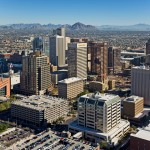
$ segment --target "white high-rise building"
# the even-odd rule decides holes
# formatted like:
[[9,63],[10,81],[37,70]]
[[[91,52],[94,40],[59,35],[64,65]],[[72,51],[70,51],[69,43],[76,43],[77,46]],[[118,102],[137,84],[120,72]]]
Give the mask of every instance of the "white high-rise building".
[[121,104],[120,97],[116,95],[108,94],[101,94],[98,92],[91,94],[87,94],[83,96],[80,97],[78,101],[78,119],[69,124],[69,131],[72,133],[82,132],[84,133],[84,137],[93,142],[98,142],[102,140],[115,144],[117,144],[118,140],[125,134],[127,133],[130,127],[130,123],[126,120],[122,120],[121,117]]
[[99,93],[97,93],[90,96],[87,95],[80,97],[78,105],[78,125],[91,128],[91,129],[98,130],[102,132],[107,132],[109,131],[120,123],[121,117],[121,113],[120,97],[116,95],[112,95],[108,94],[102,95]]
[[78,77],[83,79],[87,79],[87,43],[72,43],[68,44],[68,76],[71,77]]
[[150,68],[145,66],[140,66],[138,67],[133,67],[131,70],[131,91],[132,95],[136,95],[139,96],[144,97],[144,104],[146,105],[150,105]]
[[63,36],[56,35],[51,37],[50,38],[50,63],[54,65],[54,66],[58,66],[65,65],[65,52],[66,46],[65,37]]

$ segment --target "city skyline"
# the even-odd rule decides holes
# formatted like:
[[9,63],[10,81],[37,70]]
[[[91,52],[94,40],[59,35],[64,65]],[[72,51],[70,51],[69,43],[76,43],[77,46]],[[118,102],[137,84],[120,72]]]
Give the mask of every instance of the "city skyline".
[[37,23],[46,24],[50,23],[59,24],[73,24],[76,22],[82,22],[86,24],[97,25],[130,25],[142,23],[146,24],[150,24],[150,20],[147,15],[150,11],[148,7],[150,5],[150,1],[146,0],[142,1],[138,0],[128,0],[124,1],[114,0],[116,1],[110,0],[103,1],[95,0],[93,1],[77,0],[74,2],[67,0],[63,1],[59,0],[55,1],[51,1],[45,0],[44,2],[40,0],[31,0],[33,1],[28,0],[24,1],[14,0],[13,1],[9,0],[0,0],[1,7],[0,12],[1,22],[0,20],[0,25],[10,24],[25,23]]

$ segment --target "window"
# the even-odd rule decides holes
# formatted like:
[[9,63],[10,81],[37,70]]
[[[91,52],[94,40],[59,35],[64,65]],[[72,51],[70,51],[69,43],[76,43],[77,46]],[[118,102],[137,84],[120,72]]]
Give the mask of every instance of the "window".
[[0,96],[5,96],[6,94],[6,86],[0,89]]

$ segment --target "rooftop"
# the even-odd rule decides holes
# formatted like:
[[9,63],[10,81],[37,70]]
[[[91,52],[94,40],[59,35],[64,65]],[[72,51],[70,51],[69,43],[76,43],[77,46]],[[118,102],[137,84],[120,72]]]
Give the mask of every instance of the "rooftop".
[[73,78],[68,78],[60,81],[57,83],[63,83],[67,84],[79,81],[84,81],[80,78],[76,77],[71,77]]
[[100,106],[103,106],[105,102],[106,105],[110,105],[112,104],[120,101],[120,97],[118,95],[108,94],[109,93],[102,94],[98,92],[94,92],[96,93],[92,93],[84,95],[80,97],[79,102],[84,103],[87,99],[87,103],[90,104],[94,105],[97,104]]
[[148,66],[134,66],[136,67],[132,67],[132,69],[137,69],[146,70],[150,70],[150,67]]
[[51,96],[39,96],[33,95],[29,97],[24,97],[21,99],[13,102],[13,104],[26,107],[38,110],[44,110],[46,108],[53,108],[53,106],[60,104],[60,103],[65,101],[65,99],[53,97]]
[[129,97],[124,100],[124,101],[134,103],[132,102],[137,102],[139,100],[143,99],[143,97],[140,97],[138,96],[133,95]]
[[131,134],[132,137],[136,137],[142,139],[149,141],[150,141],[150,130],[144,130],[143,129],[139,130],[136,134]]
[[106,93],[102,94],[98,92],[94,92],[96,93],[92,93],[84,95],[82,97],[95,99],[96,101],[98,99],[104,101],[108,101],[113,99],[117,97],[115,96],[119,96],[117,95]]

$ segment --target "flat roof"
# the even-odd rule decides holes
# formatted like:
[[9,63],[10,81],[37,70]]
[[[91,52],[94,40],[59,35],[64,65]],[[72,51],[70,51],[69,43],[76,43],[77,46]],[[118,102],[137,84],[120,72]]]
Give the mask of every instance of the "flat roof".
[[148,66],[134,66],[136,67],[132,67],[132,69],[137,69],[146,70],[150,70],[150,67]]
[[92,93],[81,96],[81,97],[90,98],[97,100],[97,99],[103,101],[108,101],[113,99],[117,97],[118,95],[111,94],[107,93],[102,94],[98,92],[94,93]]
[[83,81],[83,79],[77,77],[73,77],[71,78],[67,78],[58,82],[59,83],[63,83],[67,84],[79,81]]
[[136,137],[142,139],[149,141],[150,141],[150,130],[144,130],[143,129],[139,130],[136,134],[131,134],[132,137]]
[[25,107],[34,109],[39,110],[44,110],[46,108],[53,108],[53,106],[60,104],[60,103],[68,100],[60,98],[49,96],[40,96],[33,95],[28,97],[22,97],[24,98],[13,102],[13,104],[20,106],[24,106]]
[[136,102],[144,98],[142,97],[138,97],[140,96],[131,95],[133,96],[128,97],[125,99],[124,100],[124,101],[132,103]]
[[108,132],[106,133],[105,133],[92,129],[86,127],[80,126],[77,124],[77,120],[69,124],[69,126],[77,129],[81,131],[91,133],[97,135],[105,136],[109,137],[107,136],[112,136],[117,133],[121,130],[123,130],[123,129],[126,125],[130,125],[129,121],[122,119],[121,119],[119,124]]

